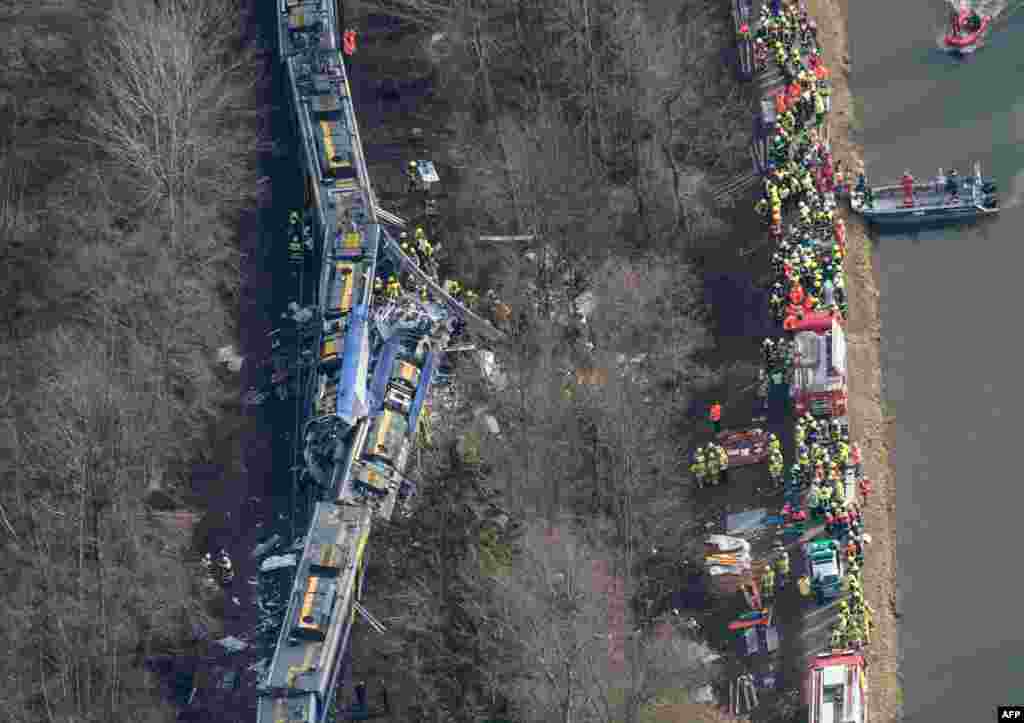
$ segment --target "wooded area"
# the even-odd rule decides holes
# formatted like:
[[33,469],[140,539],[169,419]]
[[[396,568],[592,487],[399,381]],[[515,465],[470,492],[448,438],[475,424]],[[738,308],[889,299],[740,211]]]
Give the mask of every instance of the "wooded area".
[[[388,636],[357,630],[353,658],[364,673],[401,692],[395,720],[637,723],[696,720],[706,712],[685,703],[687,688],[701,680],[701,648],[666,609],[668,586],[696,513],[684,459],[702,419],[692,414],[721,379],[707,364],[713,343],[697,256],[729,236],[731,222],[710,200],[709,186],[746,169],[750,108],[720,58],[732,41],[727,5],[600,0],[473,2],[361,1],[345,21],[362,27],[375,12],[403,19],[402,29],[365,39],[352,71],[419,79],[428,72],[433,91],[412,124],[422,126],[428,152],[443,168],[441,212],[447,271],[478,289],[494,288],[519,316],[514,342],[496,356],[505,382],[488,381],[460,356],[450,405],[435,405],[432,446],[424,452],[424,502],[413,518],[375,532],[366,605],[392,626]],[[529,245],[480,241],[492,234],[535,236]],[[481,411],[499,420],[501,435],[487,432]],[[363,129],[370,143],[402,132]],[[377,183],[387,185],[386,166],[370,168]]]
[[255,155],[261,126],[255,95],[259,64],[242,40],[246,8],[232,1],[67,0],[39,3],[0,2],[5,74],[0,98],[2,205],[0,236],[2,312],[0,339],[0,397],[3,401],[0,507],[4,556],[2,634],[8,647],[0,665],[0,717],[13,722],[162,721],[175,718],[143,664],[149,654],[178,651],[192,638],[192,625],[208,618],[195,593],[197,559],[151,520],[153,493],[172,506],[191,505],[191,469],[198,462],[222,464],[224,485],[239,471],[237,383],[216,375],[216,349],[236,341],[239,289],[238,214],[256,199]]
[[[467,722],[498,715],[511,720],[618,723],[681,720],[650,704],[696,680],[699,646],[667,620],[649,563],[662,550],[677,550],[694,514],[683,463],[695,428],[689,410],[718,378],[705,359],[712,342],[700,275],[691,252],[726,237],[730,222],[711,204],[708,185],[745,167],[749,109],[719,58],[731,41],[727,8],[691,0],[673,4],[628,0],[389,0],[346,4],[347,22],[374,10],[402,18],[412,53],[391,60],[431,76],[439,154],[457,174],[444,213],[447,270],[481,289],[494,288],[516,310],[519,334],[497,357],[508,383],[497,386],[460,362],[448,407],[435,401],[431,442],[424,447],[417,514],[374,530],[365,604],[390,626],[384,638],[357,626],[354,658],[388,684],[399,720]],[[256,159],[263,145],[262,64],[242,34],[254,24],[242,0],[80,0],[27,4],[0,1],[5,69],[0,106],[2,148],[0,386],[3,419],[0,510],[4,555],[2,711],[12,722],[165,721],[175,716],[142,664],[150,654],[180,652],[207,616],[198,591],[198,560],[157,532],[148,514],[155,491],[173,506],[196,506],[190,476],[195,464],[216,465],[222,488],[242,473],[237,386],[216,373],[215,350],[236,340],[240,287],[239,214],[257,202]],[[534,234],[532,254],[501,254],[478,243],[480,234]],[[483,407],[501,423],[500,437],[487,432],[475,412]]]

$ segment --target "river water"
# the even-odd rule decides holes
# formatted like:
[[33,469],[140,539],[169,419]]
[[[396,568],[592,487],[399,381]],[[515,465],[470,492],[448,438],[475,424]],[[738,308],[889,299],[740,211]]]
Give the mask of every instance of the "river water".
[[965,62],[946,57],[935,48],[945,7],[935,0],[865,0],[850,4],[851,86],[863,103],[859,109],[869,180],[896,179],[907,167],[920,178],[954,166],[964,175],[976,159],[999,183],[1000,196],[1010,204],[996,220],[974,226],[908,235],[885,235],[878,240],[884,368],[889,412],[895,416],[899,583],[902,592],[905,714],[908,723],[993,720],[995,705],[1024,703],[1024,628],[1015,622],[1024,585],[1017,534],[1024,505],[1024,481],[1016,475],[1017,416],[1024,400],[1018,351],[1019,315],[1014,289],[1020,287],[1024,256],[1021,240],[1024,212],[1020,205],[1024,174],[1024,94],[1018,89],[1024,66],[1024,10],[1001,17],[986,46]]

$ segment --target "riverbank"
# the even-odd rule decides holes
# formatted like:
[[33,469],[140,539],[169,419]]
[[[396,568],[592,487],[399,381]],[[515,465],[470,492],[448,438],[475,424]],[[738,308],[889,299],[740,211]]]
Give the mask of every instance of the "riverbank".
[[[850,393],[849,413],[851,437],[861,443],[865,475],[874,484],[869,498],[863,505],[867,530],[872,538],[863,576],[867,598],[875,613],[875,629],[867,654],[869,665],[869,721],[898,721],[902,715],[902,698],[896,594],[896,557],[895,479],[891,462],[894,426],[886,410],[880,358],[881,326],[877,272],[874,266],[873,243],[860,219],[844,209],[848,252],[845,261],[849,299],[848,328],[848,361]],[[855,169],[864,152],[854,138],[857,121],[848,81],[850,69],[847,32],[848,0],[808,0],[808,9],[819,25],[819,39],[826,66],[832,70],[832,110],[830,116],[830,133],[833,155],[849,170]]]

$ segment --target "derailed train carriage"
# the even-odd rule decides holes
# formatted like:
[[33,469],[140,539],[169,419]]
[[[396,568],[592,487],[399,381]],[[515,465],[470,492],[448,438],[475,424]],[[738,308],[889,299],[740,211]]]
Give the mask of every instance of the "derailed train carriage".
[[280,0],[279,44],[303,151],[307,211],[315,220],[314,236],[322,264],[316,292],[324,325],[318,342],[317,383],[309,403],[303,436],[305,469],[321,491],[299,563],[288,611],[265,679],[259,689],[257,723],[320,723],[325,719],[338,681],[362,585],[365,549],[374,517],[388,519],[399,502],[410,497],[416,487],[405,476],[416,433],[446,340],[449,309],[441,305],[407,311],[405,323],[384,325],[374,322],[373,296],[378,257],[384,244],[365,167],[340,48],[339,9],[333,0]]

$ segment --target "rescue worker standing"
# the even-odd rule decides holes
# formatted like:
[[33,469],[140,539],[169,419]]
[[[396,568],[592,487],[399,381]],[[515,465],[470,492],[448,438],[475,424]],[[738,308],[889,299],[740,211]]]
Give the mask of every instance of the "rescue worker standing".
[[713,445],[713,451],[718,454],[719,464],[719,473],[720,477],[719,481],[721,482],[728,468],[728,454],[724,447],[720,445]]
[[216,586],[216,579],[214,575],[214,563],[210,553],[206,552],[201,562],[201,564],[205,574],[205,582],[211,586]]
[[228,585],[232,582],[234,575],[232,564],[227,552],[222,548],[218,555],[218,564],[222,585]]
[[799,578],[798,583],[798,587],[800,595],[805,598],[810,596],[812,592],[812,586],[808,576],[804,575]]
[[407,180],[408,193],[412,193],[418,190],[419,186],[419,178],[417,165],[416,161],[409,161],[406,172]]
[[777,572],[779,577],[779,588],[783,587],[790,573],[790,560],[788,552],[783,550],[777,558],[775,563]]
[[766,565],[761,577],[761,583],[762,593],[765,597],[770,598],[774,597],[775,591],[775,573],[773,567],[770,565]]
[[914,203],[913,193],[914,187],[914,177],[910,174],[909,170],[906,170],[901,178],[901,182],[904,198],[903,206],[908,208],[913,207]]
[[708,474],[711,484],[715,485],[719,485],[721,471],[720,466],[720,459],[713,445],[709,444],[707,447],[707,452]]
[[694,461],[690,469],[696,480],[699,488],[703,488],[705,483],[707,473],[707,469],[703,450],[698,448],[694,455]]
[[958,200],[959,188],[959,177],[958,173],[955,169],[951,169],[946,181],[946,191],[950,196],[952,201],[954,202]]
[[720,403],[716,401],[711,406],[709,412],[709,420],[713,431],[717,436],[721,431],[721,417],[722,411]]

